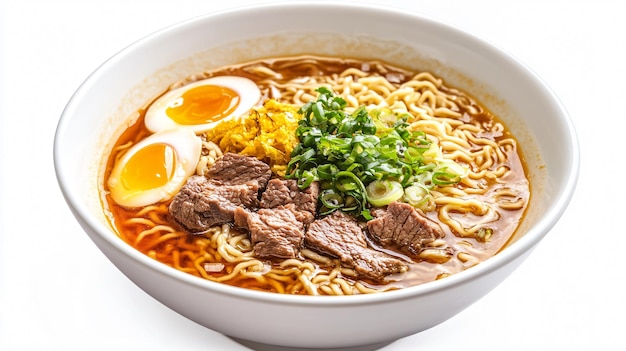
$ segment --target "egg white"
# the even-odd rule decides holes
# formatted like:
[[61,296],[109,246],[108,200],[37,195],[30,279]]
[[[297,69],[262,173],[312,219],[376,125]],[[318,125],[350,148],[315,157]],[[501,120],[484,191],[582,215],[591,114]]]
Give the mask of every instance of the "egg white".
[[[201,154],[202,142],[190,129],[176,128],[158,132],[149,136],[131,147],[116,163],[108,179],[108,186],[112,199],[120,205],[128,207],[138,207],[152,204],[172,198],[182,187],[188,178],[194,174]],[[159,143],[166,144],[173,148],[176,156],[172,178],[162,186],[146,190],[127,188],[122,180],[122,172],[133,155],[146,146]]]
[[[148,129],[153,132],[170,129],[177,127],[187,128],[199,133],[213,128],[217,123],[244,115],[254,106],[258,103],[261,97],[261,93],[258,87],[254,82],[247,78],[235,76],[219,76],[198,81],[170,91],[165,94],[155,101],[147,110],[145,116],[145,124]],[[226,87],[236,92],[239,96],[240,101],[237,107],[232,113],[217,121],[202,124],[190,125],[183,125],[179,124],[170,118],[166,113],[166,109],[173,106],[180,97],[188,90],[203,85],[212,85]]]

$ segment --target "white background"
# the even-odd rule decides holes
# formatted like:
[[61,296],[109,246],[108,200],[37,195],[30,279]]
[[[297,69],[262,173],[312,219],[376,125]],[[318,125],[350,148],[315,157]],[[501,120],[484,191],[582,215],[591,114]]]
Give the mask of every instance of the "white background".
[[[52,161],[52,145],[56,125],[65,104],[82,81],[106,59],[129,44],[161,28],[210,11],[254,3],[250,1],[200,1],[111,0],[99,2],[1,0],[0,5],[0,277],[0,350],[251,350],[253,345],[237,341],[202,327],[165,308],[126,279],[97,249],[72,218],[57,186]],[[582,155],[582,166],[577,192],[563,218],[522,266],[487,296],[457,316],[430,330],[390,343],[379,350],[626,350],[626,302],[625,273],[626,201],[624,170],[626,79],[626,11],[621,0],[570,1],[528,0],[515,2],[479,0],[467,1],[362,1],[418,11],[478,35],[522,60],[545,80],[566,106],[578,131]]]

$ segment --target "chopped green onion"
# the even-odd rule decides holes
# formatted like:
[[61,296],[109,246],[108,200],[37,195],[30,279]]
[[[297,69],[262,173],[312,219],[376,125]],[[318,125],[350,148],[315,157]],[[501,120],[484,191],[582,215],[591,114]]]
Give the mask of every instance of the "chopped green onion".
[[298,180],[298,186],[302,189],[319,180],[322,191],[320,195],[321,213],[326,214],[339,209],[357,216],[371,218],[369,206],[381,206],[404,198],[416,203],[424,200],[419,194],[406,196],[402,187],[411,188],[412,184],[420,184],[428,196],[428,187],[445,186],[457,183],[467,174],[463,167],[451,160],[445,160],[440,147],[423,132],[409,130],[409,113],[399,114],[388,108],[373,109],[368,111],[363,105],[350,113],[345,110],[347,102],[324,86],[316,90],[319,94],[317,100],[306,103],[298,110],[302,117],[296,132],[299,142],[292,152],[290,161],[287,166],[286,178]]
[[339,190],[343,192],[352,191],[357,191],[361,193],[365,193],[365,187],[362,182],[353,172],[343,171],[336,174],[335,181],[335,187],[339,189]]
[[435,185],[449,185],[458,182],[457,178],[456,180],[457,175],[455,174],[443,172],[435,172],[433,175],[432,180]]
[[403,196],[404,192],[402,186],[399,182],[395,181],[385,180],[375,180],[368,185],[366,189],[369,203],[376,207],[380,207],[385,206],[399,199]]
[[343,204],[343,197],[332,189],[327,189],[320,193],[319,198],[323,206],[329,209],[335,209],[340,208]]
[[428,197],[429,199],[430,194],[429,190],[423,185],[418,183],[414,183],[414,184],[404,189],[404,201],[412,205],[412,206],[420,208],[421,207],[428,202]]
[[304,171],[300,179],[298,179],[298,187],[301,189],[306,189],[316,178],[314,173],[310,171]]
[[459,178],[459,180],[467,175],[468,171],[467,169],[452,160],[448,159],[443,159],[443,158],[437,160],[437,166],[439,169],[448,173],[457,174]]
[[481,227],[478,231],[476,235],[476,239],[481,242],[486,242],[490,241],[493,234],[493,229],[489,228]]
[[325,164],[318,167],[317,168],[317,174],[320,180],[332,180],[338,172],[338,168],[333,164]]

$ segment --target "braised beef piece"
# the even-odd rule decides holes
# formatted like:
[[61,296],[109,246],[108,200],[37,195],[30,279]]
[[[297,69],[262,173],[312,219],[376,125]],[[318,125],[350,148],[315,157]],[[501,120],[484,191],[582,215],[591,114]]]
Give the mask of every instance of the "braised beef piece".
[[378,281],[383,280],[385,276],[392,273],[405,272],[408,268],[403,262],[368,247],[363,229],[359,225],[356,219],[338,210],[323,218],[313,221],[305,234],[305,246],[313,250],[339,258],[343,264],[353,268],[358,274]]
[[227,153],[209,169],[207,177],[201,176],[193,176],[189,178],[179,193],[175,195],[169,207],[169,212],[176,221],[191,232],[202,232],[217,224],[232,222],[235,209],[240,206],[248,208],[257,208],[259,204],[259,192],[265,188],[271,175],[271,170],[267,164],[253,157],[249,157],[231,153]]
[[296,211],[303,212],[297,214],[300,220],[306,224],[312,222],[316,213],[317,200],[319,195],[319,184],[314,182],[304,190],[300,190],[297,185],[297,180],[271,179],[261,197],[260,207],[265,208],[273,208],[288,204],[294,204]]
[[232,153],[225,153],[222,157],[218,159],[212,167],[208,169],[207,177],[213,180],[220,180],[229,184],[240,184],[252,182],[257,182],[263,185],[260,187],[264,189],[271,176],[271,171],[268,165],[264,162],[257,159],[258,158]]
[[378,209],[372,213],[376,218],[367,222],[367,227],[370,237],[383,247],[389,249],[406,254],[413,258],[417,256],[422,249],[428,244],[439,238],[443,238],[445,234],[440,226],[436,223],[423,215],[412,206],[406,203],[394,202],[388,205],[386,209]]
[[[390,274],[407,271],[407,265],[398,259],[368,247],[364,229],[355,218],[338,211],[321,219],[314,220],[319,192],[319,186],[316,182],[304,190],[300,190],[295,180],[270,179],[271,171],[267,164],[253,157],[227,153],[210,168],[207,176],[191,176],[169,205],[171,217],[191,232],[202,232],[217,224],[230,223],[249,231],[256,256],[268,258],[296,258],[303,245],[318,252],[339,258],[344,265],[352,268],[361,276],[380,281]],[[366,224],[371,237],[383,247],[416,256],[424,245],[445,235],[439,226],[420,214],[409,204],[393,203],[386,208],[374,211],[376,218]]]
[[235,225],[248,230],[254,246],[255,255],[262,257],[295,258],[301,246],[304,235],[305,225],[311,223],[315,216],[319,186],[317,182],[312,183],[309,187],[304,190],[299,189],[295,180],[271,179],[261,197],[260,205],[261,209],[256,212],[239,209],[235,210]]
[[255,256],[268,258],[272,257],[277,258],[295,258],[299,251],[303,241],[305,226],[303,222],[297,218],[298,211],[293,204],[290,204],[270,209],[260,209],[256,212],[250,211],[240,207],[236,208],[234,214],[234,221],[236,226],[247,229],[250,233],[250,238],[254,246],[254,252]]

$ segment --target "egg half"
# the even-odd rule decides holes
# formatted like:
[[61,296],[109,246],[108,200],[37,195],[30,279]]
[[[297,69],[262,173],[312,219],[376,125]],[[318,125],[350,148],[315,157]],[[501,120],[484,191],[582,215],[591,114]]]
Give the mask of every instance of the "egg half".
[[155,133],[135,144],[120,158],[116,162],[108,179],[107,183],[111,198],[120,205],[128,207],[138,207],[152,204],[170,199],[181,189],[188,177],[194,174],[201,154],[202,143],[192,130],[181,128],[176,128]]
[[179,127],[187,128],[199,133],[210,129],[221,121],[241,116],[247,112],[258,103],[261,97],[260,89],[254,82],[247,78],[235,76],[219,76],[198,81],[170,91],[159,98],[147,109],[145,116],[145,124],[148,129],[153,132]]

